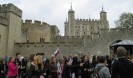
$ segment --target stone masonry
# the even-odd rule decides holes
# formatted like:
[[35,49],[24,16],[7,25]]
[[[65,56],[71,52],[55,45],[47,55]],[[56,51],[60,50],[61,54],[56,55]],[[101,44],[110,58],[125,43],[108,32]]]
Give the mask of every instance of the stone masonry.
[[133,40],[133,29],[125,29],[109,28],[109,23],[107,19],[107,12],[105,12],[102,8],[102,11],[100,13],[100,19],[95,19],[97,20],[91,19],[75,19],[75,13],[73,9],[71,8],[68,12],[68,20],[65,21],[65,36],[60,36],[58,27],[56,25],[52,25],[45,23],[47,22],[43,22],[36,20],[33,23],[32,20],[25,20],[25,22],[22,18],[22,10],[18,8],[12,4],[2,4],[4,5],[0,5],[0,57],[5,56],[3,55],[7,55],[11,56],[16,54],[15,53],[19,52],[23,55],[28,57],[30,54],[40,52],[44,52],[47,58],[48,57],[55,52],[54,51],[58,48],[61,50],[61,54],[64,55],[69,55],[70,53],[75,54],[79,53],[80,52],[85,53],[89,53],[93,55],[95,55],[100,52],[100,53],[104,55],[109,54],[107,55],[111,54],[109,45],[118,40],[122,40],[126,39],[129,40]]

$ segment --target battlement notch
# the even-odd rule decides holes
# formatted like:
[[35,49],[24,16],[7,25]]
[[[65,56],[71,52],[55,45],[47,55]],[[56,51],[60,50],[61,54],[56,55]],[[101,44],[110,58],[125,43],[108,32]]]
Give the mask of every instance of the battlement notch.
[[41,25],[41,21],[35,20],[34,23],[34,25],[36,25],[40,26]]
[[0,5],[0,11],[3,12],[11,12],[19,16],[20,17],[22,17],[22,10],[17,7],[11,3],[7,4]]

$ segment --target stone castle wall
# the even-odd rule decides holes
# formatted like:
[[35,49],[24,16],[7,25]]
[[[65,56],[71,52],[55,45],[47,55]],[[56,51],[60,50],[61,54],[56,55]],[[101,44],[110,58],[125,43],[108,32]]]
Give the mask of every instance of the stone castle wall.
[[5,20],[2,19],[0,20],[2,23],[7,25],[7,27],[5,31],[7,31],[7,33],[4,33],[8,36],[4,39],[5,41],[7,46],[6,47],[6,52],[5,50],[4,54],[8,53],[6,54],[12,55],[12,53],[14,50],[14,43],[16,42],[20,42],[21,40],[21,24],[22,10],[21,10],[12,4],[2,4],[4,5],[0,5],[0,17],[3,17],[4,19]]
[[[15,55],[15,53],[19,52],[25,56],[29,56],[30,54],[40,52],[44,52],[48,58],[51,54],[53,54],[56,49],[59,48],[60,48],[63,55],[69,55],[70,53],[75,54],[79,52],[85,53],[83,52],[88,52],[93,55],[95,55],[99,52],[104,55],[106,54],[110,54],[110,47],[109,49],[110,44],[117,40],[125,39],[132,40],[133,40],[133,29],[108,29],[108,26],[104,25],[102,25],[101,20],[87,19],[74,19],[75,21],[73,22],[75,22],[74,26],[77,26],[77,27],[73,28],[75,33],[78,31],[82,32],[81,35],[73,36],[72,35],[68,36],[59,36],[59,32],[58,27],[54,25],[50,25],[44,22],[39,21],[35,20],[33,23],[32,20],[28,20],[22,21],[22,10],[21,10],[12,4],[2,4],[4,5],[0,5],[0,53],[1,55],[0,56],[2,56],[6,54],[11,55]],[[41,38],[45,39],[41,43],[40,38],[43,39]],[[108,22],[106,19],[105,24],[108,24]],[[78,28],[78,26],[79,26],[81,27]],[[106,26],[107,28],[104,27]],[[84,33],[85,31],[85,35]]]
[[0,56],[4,56],[6,54],[7,48],[7,31],[8,33],[7,29],[8,27],[7,26],[0,23]]
[[0,17],[0,24],[5,25],[6,25],[7,27],[8,23],[7,19],[1,16]]
[[45,41],[48,42],[50,41],[50,25],[44,22],[39,21],[35,20],[32,24],[32,20],[24,20],[26,21],[22,23],[22,30],[23,34],[27,35],[24,37],[28,39],[25,39],[30,41],[28,42],[40,42],[40,38],[44,38],[43,39],[45,38]]
[[[22,17],[22,10],[21,10],[17,7],[12,4],[2,4],[4,5],[0,5],[0,13],[2,13],[3,11],[3,13],[7,12],[11,12],[21,17]],[[3,17],[5,17],[5,14],[3,14]]]
[[101,25],[102,22],[100,20],[96,19],[76,19],[75,22],[76,20],[75,31],[76,36],[81,36],[79,35],[84,36],[90,36],[94,33],[99,33],[99,30],[102,29],[102,25],[101,27],[102,23]]
[[[74,54],[80,52],[85,53],[83,52],[88,52],[93,55],[95,55],[99,52],[103,55],[110,54],[110,47],[109,49],[110,44],[111,44],[117,40],[125,39],[129,40],[133,40],[133,35],[132,37],[133,31],[132,29],[111,29],[110,31],[108,30],[101,30],[100,35],[101,36],[98,36],[93,39],[88,37],[89,38],[81,38],[81,41],[76,42],[74,38],[73,39],[71,38],[67,38],[63,37],[58,40],[58,42],[54,42],[46,44],[45,42],[45,44],[41,43],[35,44],[21,44],[21,48],[19,43],[14,46],[16,46],[15,48],[15,52],[22,52],[22,54],[24,54],[29,53],[26,55],[30,55],[32,53],[43,52],[45,53],[47,57],[54,53],[54,51],[58,48],[60,48],[62,52],[62,55],[69,55],[70,53]],[[74,41],[68,42],[68,41],[70,39]]]

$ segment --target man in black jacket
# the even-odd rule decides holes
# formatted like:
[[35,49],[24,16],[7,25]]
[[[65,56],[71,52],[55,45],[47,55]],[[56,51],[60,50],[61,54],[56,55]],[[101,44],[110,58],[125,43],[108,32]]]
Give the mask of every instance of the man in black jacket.
[[117,49],[117,53],[118,61],[115,62],[112,66],[112,77],[110,78],[133,78],[133,63],[131,62],[127,59],[126,58],[126,53],[127,55],[125,48],[123,47],[118,47]]
[[21,53],[16,53],[15,64],[17,64],[18,68],[18,73],[19,77],[24,78],[26,77],[26,69],[27,63],[27,59],[20,54]]

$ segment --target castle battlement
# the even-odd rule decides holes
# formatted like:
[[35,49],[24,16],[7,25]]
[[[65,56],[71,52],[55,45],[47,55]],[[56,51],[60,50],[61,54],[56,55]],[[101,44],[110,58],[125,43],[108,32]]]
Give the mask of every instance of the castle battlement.
[[6,25],[7,27],[8,24],[7,19],[3,17],[0,16],[0,24]]
[[45,22],[43,22],[36,20],[35,19],[33,23],[32,20],[26,20],[22,22],[24,23],[23,24],[29,25],[32,24],[30,25],[40,26],[44,26],[49,25]]
[[10,3],[11,4],[6,4],[0,5],[0,11],[3,12],[11,12],[21,17],[22,17],[22,10],[18,8],[14,5]]
[[97,22],[101,20],[97,19],[76,19],[76,21],[87,22]]
[[110,29],[109,33],[132,33],[133,31],[132,27],[131,29],[123,29],[113,28],[111,29]]
[[28,24],[32,24],[32,20],[25,20],[25,23]]
[[34,25],[42,25],[41,22],[42,21],[35,20],[34,23]]
[[82,36],[83,37],[79,36],[57,36],[56,39],[64,39],[69,40],[70,39],[77,40],[75,39],[80,40],[81,40],[85,38],[92,38],[89,36],[84,36],[86,37]]
[[21,47],[21,48],[25,47],[29,48],[27,47],[40,47],[38,46],[43,47],[57,47],[61,46],[64,47],[62,46],[66,47],[66,45],[69,46],[74,46],[75,44],[79,44],[76,46],[79,46],[83,44],[80,42],[47,42],[45,43],[15,43],[15,45]]

